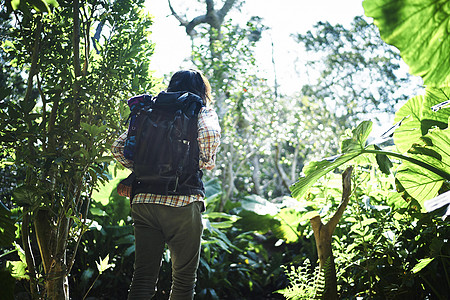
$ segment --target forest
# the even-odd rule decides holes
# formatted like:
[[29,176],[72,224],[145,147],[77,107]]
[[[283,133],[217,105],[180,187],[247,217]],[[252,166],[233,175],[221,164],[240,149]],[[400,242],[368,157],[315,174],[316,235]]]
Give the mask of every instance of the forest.
[[[260,16],[251,16],[244,23],[235,20],[246,0],[166,0],[170,15],[191,42],[185,65],[202,71],[210,81],[222,132],[215,169],[204,173],[206,192],[201,255],[194,299],[327,299],[450,299],[450,128],[450,2],[446,0],[360,0],[365,15],[355,16],[351,24],[332,24],[325,20],[310,25],[308,32],[286,27],[295,46],[307,60],[291,70],[307,81],[293,80],[293,93],[280,88],[283,70],[277,69],[278,58],[272,50],[272,73],[264,73],[255,54],[271,30]],[[133,273],[135,244],[129,199],[118,194],[116,185],[131,173],[112,158],[111,143],[127,128],[130,111],[126,100],[137,94],[156,94],[167,87],[170,72],[159,78],[151,66],[156,45],[152,39],[154,19],[144,0],[5,0],[0,3],[0,287],[0,299],[126,300]],[[155,299],[168,299],[171,286],[171,254],[165,249]]]

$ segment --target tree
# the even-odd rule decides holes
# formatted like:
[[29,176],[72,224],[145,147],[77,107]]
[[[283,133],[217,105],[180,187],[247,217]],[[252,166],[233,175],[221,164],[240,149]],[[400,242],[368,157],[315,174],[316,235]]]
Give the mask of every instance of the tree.
[[[205,0],[206,9],[206,13],[197,16],[189,20],[186,16],[182,16],[176,12],[170,1],[168,0],[169,7],[174,17],[179,21],[181,26],[185,27],[187,35],[191,37],[192,41],[196,37],[198,33],[195,28],[204,25],[209,25],[209,28],[207,29],[209,42],[208,47],[211,61],[218,62],[222,61],[223,55],[221,47],[217,47],[217,43],[222,41],[223,37],[222,29],[227,15],[232,8],[239,3],[239,0],[226,0],[220,9],[216,9],[216,4],[214,0]],[[214,83],[219,83],[219,86],[215,87],[216,91],[221,91],[220,87],[228,75],[222,68],[218,68],[211,65],[213,72],[211,77],[214,81]],[[216,93],[216,98],[219,118],[221,117],[226,113],[225,100],[223,93]]]
[[[314,27],[314,31],[308,31],[305,35],[299,34],[295,35],[295,39],[310,53],[320,54],[319,59],[309,60],[305,71],[311,78],[312,83],[304,85],[302,89],[303,94],[331,108],[334,112],[336,121],[339,127],[344,128],[354,126],[358,120],[365,118],[377,118],[383,113],[393,113],[397,104],[406,101],[414,87],[411,82],[411,78],[401,67],[401,60],[398,52],[380,38],[376,27],[368,22],[362,17],[358,16],[354,18],[350,28],[346,28],[340,24],[332,25],[327,22],[318,22]],[[342,129],[338,134],[342,133]]]
[[318,22],[312,30],[303,35],[299,34],[294,35],[295,40],[306,49],[311,58],[307,60],[306,67],[301,71],[309,76],[310,83],[303,85],[298,96],[291,97],[283,96],[278,102],[287,102],[274,120],[282,120],[277,136],[274,152],[276,156],[274,161],[279,178],[285,191],[296,181],[298,173],[308,161],[331,155],[338,150],[339,138],[347,128],[355,125],[359,119],[376,117],[383,113],[392,113],[396,103],[400,103],[406,99],[405,93],[413,86],[408,75],[399,70],[401,64],[399,54],[380,39],[375,27],[367,22],[361,17],[355,17],[349,29],[340,24],[332,25],[327,22]]
[[[4,91],[0,114],[2,129],[0,141],[4,150],[1,163],[12,163],[11,173],[24,174],[24,178],[18,178],[12,194],[13,205],[21,206],[22,212],[18,219],[32,298],[46,297],[50,299],[69,299],[67,277],[71,270],[82,235],[89,227],[88,215],[91,196],[98,183],[107,180],[106,171],[111,159],[108,155],[110,141],[121,131],[120,121],[124,116],[126,104],[121,101],[137,91],[149,91],[154,84],[149,73],[149,59],[152,53],[152,45],[148,40],[150,20],[140,9],[144,1],[114,1],[100,2],[58,1],[21,1],[18,7],[16,2],[7,3],[3,10],[15,11],[8,23],[14,24],[3,42],[5,68],[11,75],[20,70],[27,75],[26,81],[15,85],[10,81]],[[20,84],[26,87],[23,93],[16,93]]]

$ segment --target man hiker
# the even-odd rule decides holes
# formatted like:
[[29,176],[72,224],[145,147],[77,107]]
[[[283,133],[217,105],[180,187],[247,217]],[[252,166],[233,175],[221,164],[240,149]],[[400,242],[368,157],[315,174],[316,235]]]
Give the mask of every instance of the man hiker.
[[[166,91],[162,91],[157,97],[139,96],[132,98],[128,101],[132,110],[130,126],[112,145],[112,153],[116,160],[133,171],[130,199],[135,237],[135,260],[133,277],[128,296],[128,300],[151,299],[154,294],[165,245],[169,247],[172,263],[172,282],[170,300],[180,300],[193,299],[200,254],[201,238],[203,230],[201,213],[205,210],[204,197],[204,188],[202,180],[202,169],[210,170],[214,168],[217,149],[220,143],[220,128],[217,115],[212,106],[211,87],[206,77],[198,70],[180,70],[173,75]],[[145,100],[141,106],[136,105]]]

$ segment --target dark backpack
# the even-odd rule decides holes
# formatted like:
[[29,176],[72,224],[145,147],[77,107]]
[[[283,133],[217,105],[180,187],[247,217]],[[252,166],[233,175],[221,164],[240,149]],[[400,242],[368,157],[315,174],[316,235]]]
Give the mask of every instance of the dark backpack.
[[124,156],[133,161],[133,173],[134,178],[132,195],[139,193],[151,193],[169,195],[179,195],[202,194],[203,186],[201,179],[201,172],[198,167],[199,153],[197,141],[197,126],[198,114],[203,104],[202,99],[196,95],[186,92],[161,92],[157,97],[153,98],[147,95],[131,98],[128,102],[131,111],[129,128],[124,150]]

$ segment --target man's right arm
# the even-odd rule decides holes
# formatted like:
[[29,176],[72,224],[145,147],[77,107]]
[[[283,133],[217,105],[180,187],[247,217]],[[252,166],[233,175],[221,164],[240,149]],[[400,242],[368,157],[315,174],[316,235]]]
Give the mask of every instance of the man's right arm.
[[212,170],[215,166],[216,153],[220,144],[221,130],[218,119],[217,115],[212,107],[203,107],[199,113],[198,118],[198,138],[200,157],[199,164],[200,169]]

